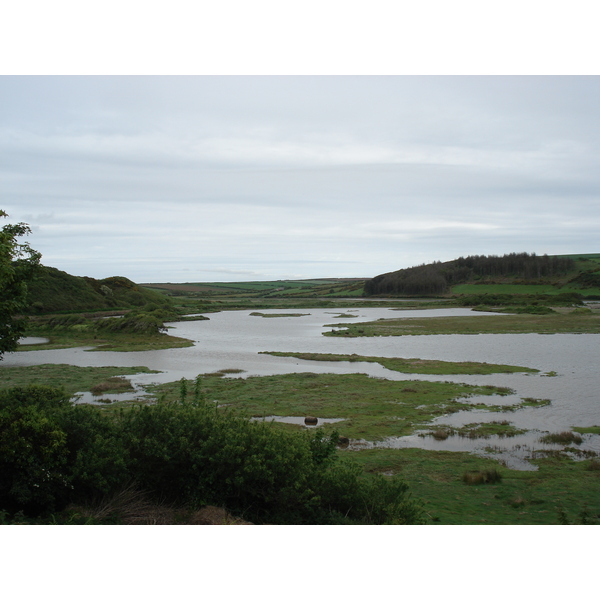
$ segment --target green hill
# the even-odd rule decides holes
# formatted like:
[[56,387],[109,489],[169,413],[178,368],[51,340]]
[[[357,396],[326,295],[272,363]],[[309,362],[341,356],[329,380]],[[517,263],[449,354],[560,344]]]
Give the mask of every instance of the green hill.
[[522,253],[513,253],[502,256],[469,256],[446,262],[435,262],[379,275],[365,283],[365,295],[414,296],[447,296],[461,294],[559,294],[575,293],[589,298],[600,297],[600,254],[551,256]]
[[149,304],[165,305],[170,301],[161,293],[141,287],[124,277],[111,277],[99,280],[88,277],[77,277],[52,267],[40,266],[36,271],[34,279],[28,283],[28,300],[31,314],[38,314],[62,312],[74,312],[128,309],[139,307]]

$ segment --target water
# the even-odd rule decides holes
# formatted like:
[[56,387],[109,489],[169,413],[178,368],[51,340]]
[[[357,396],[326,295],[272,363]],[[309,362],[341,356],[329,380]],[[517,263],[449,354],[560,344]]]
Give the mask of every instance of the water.
[[[534,468],[526,460],[537,451],[558,449],[562,447],[539,443],[542,433],[566,431],[575,426],[600,425],[600,372],[598,368],[600,336],[591,334],[501,334],[410,336],[362,338],[324,337],[325,324],[355,323],[384,318],[404,318],[469,315],[475,318],[490,313],[474,312],[467,309],[395,310],[384,308],[363,308],[359,306],[338,311],[330,309],[263,310],[262,313],[311,313],[301,317],[265,318],[250,315],[250,311],[235,311],[207,314],[210,320],[172,323],[170,333],[195,341],[194,347],[144,352],[91,352],[85,348],[57,350],[37,350],[6,355],[0,366],[23,366],[48,363],[84,366],[146,366],[162,373],[131,376],[131,382],[141,391],[143,385],[173,381],[230,368],[244,369],[243,373],[231,376],[242,377],[300,372],[333,373],[361,373],[393,380],[416,380],[445,381],[510,387],[516,391],[513,397],[487,397],[485,401],[493,404],[518,403],[523,398],[550,399],[550,405],[497,413],[466,411],[438,418],[428,429],[441,425],[460,426],[469,423],[493,420],[507,420],[517,428],[531,430],[527,434],[511,438],[470,439],[454,436],[442,441],[417,435],[387,440],[382,445],[390,447],[414,447],[487,453],[515,468]],[[259,354],[263,351],[313,352],[496,363],[517,365],[539,369],[541,374],[451,375],[409,375],[390,371],[375,363],[317,362]],[[586,434],[579,450],[600,452],[600,436]],[[82,401],[93,399],[83,395]],[[555,377],[544,374],[557,372]]]

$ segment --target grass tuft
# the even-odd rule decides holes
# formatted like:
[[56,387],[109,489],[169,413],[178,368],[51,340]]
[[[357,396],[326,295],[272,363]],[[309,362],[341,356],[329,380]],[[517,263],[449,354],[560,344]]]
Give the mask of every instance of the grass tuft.
[[91,387],[91,393],[94,395],[100,395],[107,392],[119,393],[132,390],[133,387],[129,380],[128,380],[123,377],[112,377]]
[[541,437],[539,441],[545,443],[550,443],[561,444],[565,445],[570,443],[581,444],[583,440],[581,436],[571,431],[565,431],[558,433],[549,433]]
[[494,484],[500,482],[502,478],[501,473],[496,469],[488,469],[488,470],[473,472],[465,472],[462,477],[463,482],[468,485]]

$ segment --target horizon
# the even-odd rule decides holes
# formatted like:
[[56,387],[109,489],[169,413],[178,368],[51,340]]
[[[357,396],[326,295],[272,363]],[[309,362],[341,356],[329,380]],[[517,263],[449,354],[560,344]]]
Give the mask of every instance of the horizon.
[[[432,261],[432,263],[424,263],[407,267],[401,267],[392,271],[380,272],[374,275],[353,277],[323,276],[321,277],[311,277],[291,279],[255,279],[233,280],[192,280],[175,282],[170,280],[152,280],[142,281],[130,280],[137,285],[165,284],[169,285],[222,284],[233,284],[237,283],[241,284],[256,283],[272,283],[294,281],[320,281],[351,280],[362,280],[367,281],[378,276],[408,268],[412,268],[434,263],[439,261]],[[580,253],[553,255],[547,255],[567,258],[583,256],[600,256],[600,252],[587,252]],[[116,274],[94,279],[104,279],[112,277],[125,277],[124,275]],[[45,267],[56,268],[51,265],[47,265],[42,262],[40,264]],[[457,257],[446,262],[450,262],[464,257]],[[85,275],[76,275],[80,277],[90,277]],[[485,255],[490,257],[495,255]],[[533,255],[536,253],[527,253]],[[66,272],[70,275],[74,275],[73,274]]]

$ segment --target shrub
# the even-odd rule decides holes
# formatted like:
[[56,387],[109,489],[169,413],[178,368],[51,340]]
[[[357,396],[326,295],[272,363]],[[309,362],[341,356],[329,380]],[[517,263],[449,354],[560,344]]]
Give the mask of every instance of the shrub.
[[233,513],[258,523],[315,524],[340,523],[420,523],[422,511],[419,505],[409,498],[406,484],[400,480],[362,474],[361,467],[338,459],[336,433],[327,436],[321,430],[300,432],[284,430],[271,423],[254,422],[205,403],[200,387],[194,390],[193,401],[184,396],[181,402],[138,407],[104,414],[97,407],[71,404],[67,394],[58,390],[37,385],[0,392],[0,510],[13,516],[22,510],[25,518],[35,517],[64,509],[68,504],[93,505],[104,497],[116,494],[131,483],[151,501],[176,503],[191,508],[211,504],[225,507]]
[[23,510],[30,516],[61,509],[71,501],[85,501],[98,494],[105,493],[126,480],[128,476],[122,447],[116,437],[114,424],[92,407],[71,405],[68,394],[61,390],[44,386],[29,386],[0,392],[0,508],[12,511]]

